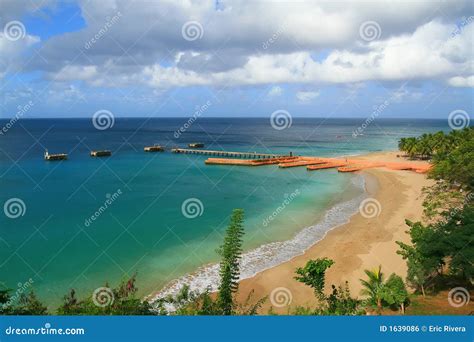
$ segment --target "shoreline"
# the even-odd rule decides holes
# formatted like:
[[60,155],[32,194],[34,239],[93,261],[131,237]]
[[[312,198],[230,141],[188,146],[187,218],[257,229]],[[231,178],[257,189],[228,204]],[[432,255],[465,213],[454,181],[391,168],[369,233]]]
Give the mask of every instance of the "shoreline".
[[[253,290],[253,300],[269,297],[259,311],[265,315],[271,307],[275,313],[284,314],[299,306],[316,306],[316,301],[312,289],[294,279],[296,267],[303,267],[308,260],[325,257],[332,258],[336,262],[326,273],[326,291],[329,292],[332,284],[339,286],[348,281],[352,297],[360,297],[361,286],[359,280],[365,277],[364,270],[375,268],[382,264],[382,270],[387,277],[392,273],[396,273],[404,278],[406,274],[406,262],[395,252],[398,248],[395,241],[409,242],[409,237],[406,233],[405,219],[422,220],[422,188],[433,183],[425,175],[409,171],[390,170],[382,168],[372,168],[361,172],[366,181],[366,192],[370,198],[375,198],[380,204],[380,215],[372,218],[364,218],[359,211],[350,217],[349,222],[328,231],[324,238],[316,243],[301,255],[240,282],[237,301],[242,304]],[[373,161],[392,158],[397,161],[396,152],[377,152],[359,156],[356,158]]]
[[[336,204],[328,210],[320,222],[297,233],[294,238],[286,241],[267,244],[245,253],[244,256],[250,256],[250,263],[259,257],[266,261],[267,265],[256,271],[249,271],[245,261],[243,265],[237,302],[244,303],[250,291],[254,291],[253,299],[258,299],[270,295],[275,288],[284,288],[290,291],[292,299],[290,306],[272,307],[276,313],[288,313],[288,308],[297,305],[311,305],[315,303],[313,292],[310,288],[293,280],[295,269],[304,265],[305,261],[312,258],[328,256],[337,262],[328,272],[327,288],[331,284],[342,285],[344,281],[336,281],[344,278],[341,273],[346,273],[349,265],[353,273],[359,271],[361,278],[363,275],[362,262],[356,262],[360,255],[352,253],[340,262],[329,255],[313,256],[315,250],[337,249],[351,247],[350,242],[346,241],[341,244],[337,237],[353,225],[355,221],[362,218],[358,210],[359,204],[364,198],[375,197],[378,201],[380,197],[386,197],[387,186],[395,181],[383,179],[388,175],[400,183],[400,178],[418,179],[415,183],[425,185],[429,183],[424,175],[408,171],[396,171],[384,169],[371,169],[360,172],[363,182],[364,191],[358,196],[349,201]],[[169,294],[175,294],[185,284],[191,284],[191,290],[203,290],[210,286],[211,292],[218,288],[215,279],[218,275],[218,264],[208,264],[202,266],[195,271],[172,281],[158,291],[148,294],[145,299],[152,302]],[[293,251],[292,255],[287,255],[286,260],[268,261],[273,256],[271,252],[265,251],[266,247],[276,245],[273,250],[278,250],[278,244],[290,243],[309,230],[309,235],[303,237],[309,239],[306,246],[298,251]],[[332,210],[337,209],[352,201],[357,202],[350,213],[346,212],[342,220],[334,223],[315,236],[311,229],[327,222],[328,216]],[[375,161],[380,158],[395,158],[396,162],[401,160],[395,156],[396,152],[374,152],[354,157],[356,159]],[[382,210],[381,215],[371,220],[385,223],[386,213]],[[353,295],[358,295],[357,283],[351,281],[350,288]],[[420,199],[419,211],[416,215],[406,218],[415,219],[421,219],[422,208]],[[372,240],[365,235],[364,242],[371,244],[379,240],[377,235]],[[261,308],[261,313],[266,313],[270,307],[270,299]],[[400,198],[390,200],[392,205],[399,204]],[[382,208],[389,205],[386,200],[380,200]],[[398,198],[402,195],[401,187],[397,186],[397,192]],[[393,271],[403,276],[406,271],[406,267],[401,271]],[[360,224],[356,224],[356,229],[360,234],[361,229]],[[354,228],[350,228],[349,236],[354,233]],[[386,269],[385,274],[393,272]],[[397,240],[404,240],[397,236]],[[396,230],[399,234],[400,227]],[[342,262],[347,267],[342,267]]]

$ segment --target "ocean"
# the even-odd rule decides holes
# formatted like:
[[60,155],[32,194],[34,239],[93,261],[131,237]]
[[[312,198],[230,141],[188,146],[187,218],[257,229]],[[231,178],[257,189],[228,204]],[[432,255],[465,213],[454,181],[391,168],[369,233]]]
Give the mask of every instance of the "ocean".
[[[0,285],[15,290],[29,281],[41,300],[55,307],[70,289],[74,287],[80,297],[89,296],[97,288],[106,284],[112,286],[136,272],[139,294],[143,296],[165,289],[164,293],[172,293],[186,281],[199,289],[216,285],[216,263],[219,259],[216,250],[221,243],[232,208],[245,209],[245,224],[243,278],[300,254],[323,236],[330,229],[345,222],[356,210],[364,195],[364,187],[360,176],[334,170],[306,171],[305,167],[280,169],[276,166],[247,167],[204,165],[207,156],[174,154],[168,150],[173,147],[187,147],[188,143],[203,142],[206,149],[316,156],[341,156],[396,149],[398,138],[449,129],[447,120],[418,120],[378,119],[364,126],[365,119],[313,119],[293,118],[291,126],[280,130],[274,128],[266,118],[199,118],[192,123],[186,118],[115,118],[113,126],[104,130],[97,129],[90,119],[21,119],[16,122],[0,121],[0,127],[4,127],[0,139],[0,203],[4,209],[0,214]],[[45,149],[52,153],[69,153],[68,161],[48,162],[42,159]],[[144,153],[142,147],[159,143],[167,148],[166,152]],[[113,156],[105,158],[90,158],[89,151],[110,149]]]

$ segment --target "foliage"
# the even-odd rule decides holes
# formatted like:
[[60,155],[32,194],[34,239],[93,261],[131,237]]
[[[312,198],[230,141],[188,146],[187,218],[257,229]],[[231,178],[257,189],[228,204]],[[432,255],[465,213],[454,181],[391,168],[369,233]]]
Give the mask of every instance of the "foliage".
[[219,286],[218,299],[218,305],[223,315],[231,315],[235,307],[233,296],[238,289],[238,282],[240,274],[240,260],[242,252],[242,238],[244,234],[243,223],[243,209],[235,209],[232,214],[230,223],[227,229],[223,244],[219,249],[218,252],[222,258],[220,265],[220,275],[221,281]]
[[33,290],[27,293],[22,293],[19,297],[17,303],[12,303],[13,299],[10,295],[11,290],[5,289],[0,291],[0,314],[5,315],[48,315],[48,311],[46,306],[41,303]]
[[296,272],[297,276],[293,278],[313,288],[316,296],[323,299],[324,297],[323,291],[325,284],[325,271],[329,268],[334,264],[333,260],[326,258],[319,258],[315,260],[309,260],[306,265],[302,268],[297,268]]
[[409,232],[411,239],[411,245],[398,241],[397,242],[401,249],[396,252],[407,260],[408,271],[407,280],[411,286],[425,295],[425,288],[427,283],[432,283],[433,279],[442,275],[446,264],[450,274],[456,276],[460,276],[467,281],[471,281],[474,275],[474,267],[472,263],[474,259],[474,247],[470,242],[474,233],[474,207],[470,205],[466,205],[460,210],[454,210],[443,213],[443,219],[434,224],[426,226],[419,222],[414,223],[407,220],[407,224],[410,228]]
[[[117,288],[110,289],[112,301],[110,300],[102,306],[97,305],[91,295],[81,300],[76,297],[76,293],[73,288],[68,295],[64,296],[63,303],[57,310],[58,314],[63,315],[149,315],[153,314],[151,306],[147,301],[143,301],[135,296],[137,289],[135,285],[136,279],[136,275],[133,275],[132,277],[121,282]],[[108,284],[105,284],[105,288],[109,288]]]
[[304,268],[297,268],[296,272],[298,275],[295,279],[313,288],[315,295],[319,301],[318,306],[314,309],[302,307],[297,307],[292,314],[299,315],[352,315],[361,314],[360,301],[351,297],[347,281],[344,286],[345,287],[332,285],[332,292],[327,297],[324,293],[325,281],[325,271],[334,264],[333,260],[326,258],[321,258],[314,260],[309,260]]
[[405,285],[402,278],[395,274],[391,274],[384,286],[382,292],[382,298],[388,305],[400,308],[402,314],[405,314],[405,309],[409,302],[409,295]]
[[382,306],[383,293],[384,281],[384,275],[381,270],[381,265],[379,268],[374,270],[366,270],[364,271],[368,278],[368,280],[359,279],[364,289],[361,290],[361,294],[365,295],[369,297],[367,301],[370,305],[375,305],[380,313]]

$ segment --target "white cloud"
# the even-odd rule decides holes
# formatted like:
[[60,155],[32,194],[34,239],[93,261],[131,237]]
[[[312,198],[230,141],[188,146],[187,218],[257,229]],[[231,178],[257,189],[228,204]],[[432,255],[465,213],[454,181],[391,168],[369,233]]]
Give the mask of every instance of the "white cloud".
[[472,76],[465,77],[459,76],[450,78],[448,82],[451,86],[458,87],[474,87],[474,75],[470,75]]
[[[47,62],[37,59],[25,71],[42,70],[49,79],[63,82],[82,81],[94,86],[124,86],[145,85],[155,88],[201,85],[224,86],[285,83],[322,84],[360,83],[373,80],[381,81],[442,80],[453,86],[472,86],[473,64],[473,24],[465,26],[460,34],[452,36],[456,20],[470,11],[470,1],[433,2],[425,1],[331,2],[279,2],[275,3],[239,1],[225,2],[217,12],[212,1],[202,2],[183,1],[141,2],[139,6],[132,6],[125,0],[79,2],[87,26],[82,30],[53,37],[42,44],[40,52]],[[204,31],[202,38],[191,42],[183,39],[181,29],[183,24],[191,19],[201,23]],[[368,20],[377,22],[381,28],[380,38],[366,43],[359,35],[359,26]],[[103,27],[106,20],[118,12],[122,14],[119,24],[113,25],[90,49],[84,50],[84,45]],[[278,95],[280,90],[276,87],[269,92]],[[324,50],[325,58],[317,57]]]
[[306,103],[310,102],[314,99],[319,96],[319,92],[315,91],[300,91],[296,93],[296,98],[301,102]]
[[273,86],[269,91],[267,95],[269,97],[277,97],[282,95],[283,91],[283,89],[279,86]]

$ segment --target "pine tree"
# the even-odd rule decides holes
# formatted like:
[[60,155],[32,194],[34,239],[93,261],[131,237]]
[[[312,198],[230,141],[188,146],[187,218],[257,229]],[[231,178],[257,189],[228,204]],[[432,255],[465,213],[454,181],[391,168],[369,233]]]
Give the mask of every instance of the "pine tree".
[[235,305],[233,301],[233,295],[238,289],[238,282],[240,274],[240,262],[242,251],[242,238],[244,234],[243,223],[244,214],[242,209],[234,209],[226,233],[223,244],[218,251],[218,252],[222,258],[220,265],[220,277],[221,282],[219,287],[218,300],[218,304],[220,309],[224,315],[230,315],[233,313]]

